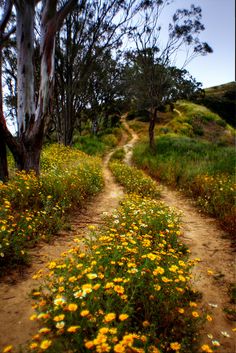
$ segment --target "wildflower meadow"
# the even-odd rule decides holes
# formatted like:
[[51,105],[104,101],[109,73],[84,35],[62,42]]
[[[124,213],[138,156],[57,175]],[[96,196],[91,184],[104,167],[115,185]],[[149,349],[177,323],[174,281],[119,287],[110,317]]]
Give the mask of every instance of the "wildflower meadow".
[[100,160],[70,148],[57,145],[53,145],[45,148],[42,155],[41,170],[41,174],[38,179],[34,173],[16,172],[15,174],[7,184],[0,183],[0,196],[3,201],[0,207],[0,265],[2,268],[24,264],[29,260],[27,250],[40,240],[49,240],[63,225],[66,217],[65,212],[69,210],[75,204],[81,204],[88,195],[92,195],[102,189],[103,183]]

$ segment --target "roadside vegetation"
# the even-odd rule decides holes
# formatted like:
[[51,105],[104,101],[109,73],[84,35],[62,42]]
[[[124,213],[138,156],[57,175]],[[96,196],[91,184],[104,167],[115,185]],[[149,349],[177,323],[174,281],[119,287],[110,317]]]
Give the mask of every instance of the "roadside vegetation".
[[119,142],[121,138],[122,134],[122,129],[119,125],[117,126],[101,130],[97,135],[92,135],[89,131],[80,136],[81,135],[75,135],[73,139],[73,147],[81,151],[93,156],[97,156],[102,157],[110,149],[116,147]]
[[0,208],[0,266],[5,267],[16,266],[20,264],[24,264],[28,262],[27,249],[32,247],[39,241],[44,240],[49,241],[52,235],[62,228],[66,218],[66,212],[75,205],[81,205],[85,198],[96,193],[101,190],[103,183],[101,168],[101,161],[97,158],[88,156],[82,152],[66,147],[55,144],[47,147],[43,150],[41,162],[41,173],[40,178],[36,177],[34,173],[16,172],[6,184],[0,183],[0,197],[2,201]]
[[[180,240],[180,220],[178,215],[156,199],[156,191],[151,188],[147,199],[139,189],[138,194],[128,194],[119,209],[110,216],[105,216],[104,226],[97,231],[94,226],[90,226],[91,236],[84,240],[86,252],[82,252],[79,244],[72,249],[62,258],[48,264],[49,273],[40,271],[34,278],[42,278],[44,284],[32,292],[36,312],[31,318],[39,323],[40,327],[27,350],[38,352],[71,352],[80,348],[81,352],[148,352],[153,353],[176,352],[195,353],[199,347],[196,339],[199,326],[206,317],[197,307],[196,299],[198,295],[192,291],[189,282],[191,277],[190,270],[195,261],[188,259],[188,251]],[[127,179],[123,171],[123,166],[119,164],[121,179]],[[212,351],[208,345],[203,345],[201,351]],[[140,174],[139,177],[141,185],[145,176]],[[212,320],[208,314],[207,319]]]
[[[186,194],[191,195],[200,207],[206,212],[218,218],[225,229],[234,234],[236,230],[235,215],[235,170],[236,160],[235,151],[231,144],[231,139],[235,133],[233,129],[227,127],[227,124],[214,114],[206,114],[205,108],[194,104],[182,102],[175,109],[179,108],[178,118],[175,117],[163,127],[157,127],[156,133],[160,133],[155,142],[155,149],[151,151],[147,141],[143,138],[145,129],[142,127],[144,123],[137,121],[133,122],[132,126],[137,125],[136,131],[139,129],[142,141],[135,146],[133,158],[137,166],[147,171],[151,176],[168,184],[174,187],[178,187],[183,190]],[[222,139],[222,130],[220,134],[215,134],[214,143],[210,141],[216,129],[209,129],[209,122],[228,130],[227,138]],[[194,120],[207,122],[202,127],[203,133],[199,134],[199,131],[194,130]],[[176,133],[169,132],[170,127],[175,128]],[[189,121],[182,124],[180,121]]]

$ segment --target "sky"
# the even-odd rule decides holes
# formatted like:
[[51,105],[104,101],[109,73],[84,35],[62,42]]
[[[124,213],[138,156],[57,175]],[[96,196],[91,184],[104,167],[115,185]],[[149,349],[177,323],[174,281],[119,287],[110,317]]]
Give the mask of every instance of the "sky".
[[169,20],[177,8],[190,8],[190,5],[193,4],[202,8],[202,22],[206,29],[201,33],[199,37],[201,41],[206,42],[212,47],[214,53],[195,58],[186,68],[197,81],[202,83],[204,88],[213,86],[233,81],[235,80],[235,0],[174,0],[173,3],[166,7],[166,8],[162,15],[161,20],[164,23]]

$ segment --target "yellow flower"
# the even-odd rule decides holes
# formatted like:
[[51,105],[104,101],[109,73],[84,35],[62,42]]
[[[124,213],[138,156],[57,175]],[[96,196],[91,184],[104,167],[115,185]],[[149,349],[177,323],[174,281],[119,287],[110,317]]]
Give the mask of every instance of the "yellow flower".
[[85,347],[88,349],[90,349],[94,347],[94,345],[93,341],[88,341],[85,343]]
[[89,273],[88,275],[87,273],[87,277],[90,279],[93,279],[97,277],[97,274],[93,273]]
[[78,330],[79,327],[80,329],[80,326],[70,326],[67,330],[67,332],[74,333]]
[[73,303],[72,303],[68,305],[67,309],[70,311],[72,311],[72,312],[77,310],[78,306],[77,304]]
[[207,321],[211,322],[212,321],[212,317],[211,316],[207,314],[207,318],[206,316],[207,320]]
[[118,343],[120,344],[116,344],[114,347],[114,352],[117,353],[124,353],[125,352],[125,348],[122,344]]
[[32,350],[37,348],[38,347],[38,343],[34,342],[33,341],[30,345],[30,349],[32,349]]
[[49,340],[45,340],[41,342],[40,347],[41,349],[45,350],[50,347],[50,346],[52,343],[53,342]]
[[119,316],[119,320],[122,321],[126,320],[129,316],[130,315],[124,314],[120,314]]
[[117,285],[115,286],[114,287],[114,291],[118,293],[119,294],[123,294],[124,292],[124,287]]
[[109,322],[115,319],[116,315],[115,313],[107,313],[109,314],[105,315],[104,321],[107,322]]
[[9,345],[5,347],[2,352],[5,353],[10,352],[13,348],[13,346],[11,345]]
[[181,344],[177,342],[174,342],[170,344],[171,349],[174,350],[178,351],[181,347]]
[[46,334],[50,332],[51,331],[50,328],[44,327],[42,328],[37,332],[41,333]]
[[106,327],[103,327],[99,329],[99,333],[103,334],[107,334],[109,331],[110,330]]
[[198,318],[199,316],[198,312],[197,311],[193,311],[192,314],[193,317]]
[[179,308],[178,311],[181,315],[182,314],[184,313],[184,309],[183,308]]
[[195,302],[191,302],[189,303],[190,307],[197,307],[197,304]]
[[163,274],[165,272],[163,268],[158,266],[155,270],[154,268],[153,275],[155,276],[159,274]]
[[201,346],[202,351],[209,353],[212,353],[213,352],[211,348],[206,344]]
[[83,318],[84,317],[88,316],[90,312],[88,311],[90,310],[83,310],[83,312],[82,310],[80,314]]
[[57,322],[64,320],[65,316],[64,314],[62,314],[60,315],[56,316],[52,319]]

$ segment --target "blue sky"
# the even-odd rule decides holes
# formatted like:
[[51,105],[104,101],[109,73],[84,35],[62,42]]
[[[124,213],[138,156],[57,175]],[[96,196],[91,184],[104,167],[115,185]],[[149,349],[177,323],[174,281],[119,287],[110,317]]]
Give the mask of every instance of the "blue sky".
[[186,68],[197,80],[202,83],[204,88],[229,82],[235,80],[235,0],[176,0],[166,8],[162,16],[161,21],[169,21],[170,15],[171,17],[177,8],[189,8],[191,4],[198,5],[202,8],[202,22],[205,27],[205,31],[201,33],[200,38],[203,41],[207,42],[213,49],[213,53],[208,55],[195,58]]

